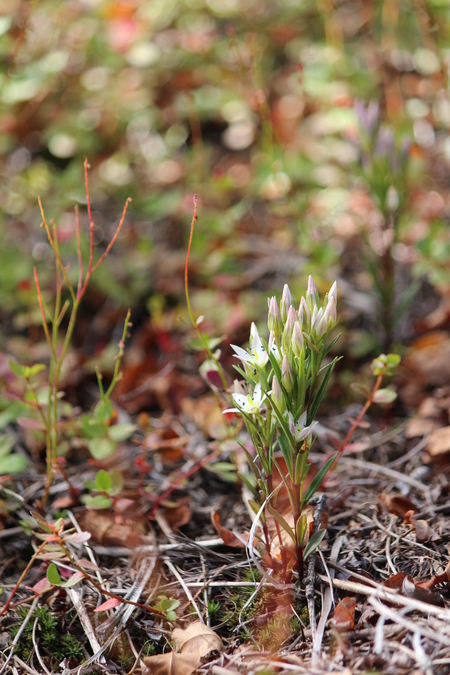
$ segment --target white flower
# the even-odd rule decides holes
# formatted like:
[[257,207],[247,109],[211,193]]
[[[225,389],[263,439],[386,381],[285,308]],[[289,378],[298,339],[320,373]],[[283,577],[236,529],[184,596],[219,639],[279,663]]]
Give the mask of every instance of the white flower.
[[265,350],[255,324],[252,322],[250,336],[250,350],[248,352],[240,347],[232,344],[231,346],[235,352],[237,357],[246,365],[252,368],[256,366],[260,368],[264,368],[268,360],[268,355]]
[[297,422],[294,422],[293,414],[289,412],[288,415],[289,430],[296,441],[300,441],[304,439],[311,434],[318,422],[314,421],[310,425],[306,426],[307,414],[305,410],[300,417]]
[[232,408],[224,410],[223,413],[236,412],[244,412],[248,414],[253,414],[257,413],[266,397],[266,395],[262,393],[261,386],[259,383],[254,388],[253,395],[245,395],[233,392],[232,397],[238,408]]

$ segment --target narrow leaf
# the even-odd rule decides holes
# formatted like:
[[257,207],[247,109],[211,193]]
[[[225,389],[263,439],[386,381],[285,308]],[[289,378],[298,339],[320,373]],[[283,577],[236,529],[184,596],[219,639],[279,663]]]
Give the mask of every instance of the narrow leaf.
[[316,394],[310,407],[308,411],[307,424],[308,426],[313,421],[325,392],[327,386],[329,382],[330,378],[338,359],[336,357],[328,366],[322,381]]
[[296,543],[295,534],[290,526],[280,513],[277,512],[271,505],[267,505],[268,510],[273,517],[291,538],[294,544]]
[[30,512],[32,516],[39,526],[44,532],[51,533],[53,532],[53,530],[50,523],[43,518],[39,513],[34,511],[30,511]]
[[303,559],[306,560],[309,556],[319,545],[323,539],[325,535],[326,531],[325,529],[321,529],[314,533],[310,538],[305,547],[303,554]]
[[239,471],[238,474],[237,474],[239,478],[245,485],[253,495],[257,500],[259,496],[259,495],[257,490],[255,486],[251,484],[249,480],[242,474]]
[[313,479],[304,496],[301,507],[302,510],[320,486],[327,473],[337,457],[339,453],[337,453],[327,461],[321,468]]

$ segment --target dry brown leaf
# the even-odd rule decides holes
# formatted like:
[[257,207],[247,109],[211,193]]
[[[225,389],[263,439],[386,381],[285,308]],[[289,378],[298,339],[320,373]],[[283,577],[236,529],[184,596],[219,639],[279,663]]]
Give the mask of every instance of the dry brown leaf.
[[180,654],[173,652],[169,653],[150,656],[143,659],[145,665],[149,670],[152,675],[191,675],[196,672],[200,664],[200,656],[198,653],[190,654]]
[[172,638],[175,651],[184,655],[193,654],[197,654],[201,657],[205,656],[212,651],[216,650],[220,651],[224,648],[220,637],[209,627],[204,624],[200,621],[192,622],[186,629],[175,628],[172,633]]
[[[220,524],[220,518],[219,514],[213,511],[211,514],[211,521],[217,532],[227,546],[239,548],[245,548],[246,544],[242,541],[230,530],[226,528]],[[248,539],[248,534],[246,534],[241,537],[246,540]]]
[[450,452],[450,426],[446,426],[432,432],[428,441],[427,448],[428,454],[434,459],[438,459]]
[[419,510],[413,503],[409,498],[401,495],[397,495],[391,496],[385,493],[381,493],[379,498],[389,512],[403,518],[405,517],[405,514],[411,511],[418,514]]
[[122,546],[133,548],[147,543],[145,533],[148,528],[148,523],[144,516],[128,517],[120,516],[107,509],[97,510],[89,510],[87,509],[78,514],[78,521],[82,529],[91,533],[93,540],[103,545]]
[[443,597],[440,593],[426,589],[416,584],[410,575],[407,575],[403,581],[402,588],[402,593],[406,596],[422,602],[425,602],[437,606],[445,607],[445,602]]
[[355,619],[356,598],[346,596],[338,604],[334,612],[334,625],[338,631],[345,631],[354,629]]
[[420,519],[418,520],[412,519],[412,524],[415,529],[417,541],[419,542],[436,541],[440,539],[440,537],[437,532],[432,529],[426,520]]
[[406,572],[399,572],[394,575],[390,577],[383,582],[383,586],[385,586],[391,589],[401,590],[402,588],[403,582],[406,576]]

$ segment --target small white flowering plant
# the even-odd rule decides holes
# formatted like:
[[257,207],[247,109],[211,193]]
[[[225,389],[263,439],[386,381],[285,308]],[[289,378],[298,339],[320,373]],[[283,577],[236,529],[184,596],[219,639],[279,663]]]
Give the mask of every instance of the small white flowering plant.
[[[325,532],[320,530],[307,539],[307,519],[305,507],[320,485],[336,458],[337,454],[326,461],[308,486],[304,487],[309,468],[308,457],[317,424],[316,415],[338,358],[324,360],[339,336],[330,341],[329,336],[337,324],[337,287],[335,282],[321,303],[313,278],[309,277],[306,297],[302,297],[298,306],[294,305],[289,287],[285,285],[279,305],[275,296],[268,299],[268,340],[260,336],[254,323],[251,327],[249,350],[231,344],[241,364],[234,366],[244,380],[235,382],[232,398],[235,406],[224,411],[242,416],[256,453],[255,458],[242,443],[252,474],[239,476],[252,494],[250,506],[260,519],[266,551],[273,561],[267,519],[272,515],[280,542],[282,528],[292,540],[295,553],[294,560],[302,582],[304,562],[319,544]],[[274,468],[278,470],[288,495],[293,517],[288,520],[277,509],[277,490],[273,484]],[[280,545],[283,572],[286,576],[288,564],[285,547]],[[281,452],[287,470],[282,470],[275,456]]]

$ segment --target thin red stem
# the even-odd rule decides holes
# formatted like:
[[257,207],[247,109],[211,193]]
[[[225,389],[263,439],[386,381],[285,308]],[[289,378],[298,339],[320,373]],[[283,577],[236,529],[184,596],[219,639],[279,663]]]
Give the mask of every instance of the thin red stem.
[[340,456],[350,441],[355,431],[364,417],[367,411],[373,402],[374,397],[380,386],[383,378],[383,374],[378,375],[378,376],[374,386],[367,400],[365,405],[361,411],[357,419],[353,422],[352,426],[346,436],[338,451],[338,456]]

